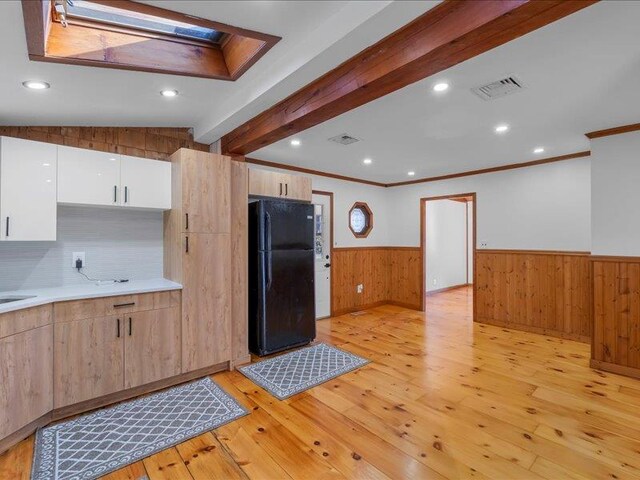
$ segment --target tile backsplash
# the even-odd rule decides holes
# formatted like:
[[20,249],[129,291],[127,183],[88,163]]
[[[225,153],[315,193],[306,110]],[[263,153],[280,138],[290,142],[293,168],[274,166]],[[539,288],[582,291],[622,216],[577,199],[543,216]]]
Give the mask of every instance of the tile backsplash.
[[0,242],[0,291],[61,286],[88,283],[72,266],[72,252],[86,252],[86,266],[82,271],[92,278],[125,278],[134,280],[163,277],[163,213],[159,211],[149,211],[94,207],[58,206],[57,242]]

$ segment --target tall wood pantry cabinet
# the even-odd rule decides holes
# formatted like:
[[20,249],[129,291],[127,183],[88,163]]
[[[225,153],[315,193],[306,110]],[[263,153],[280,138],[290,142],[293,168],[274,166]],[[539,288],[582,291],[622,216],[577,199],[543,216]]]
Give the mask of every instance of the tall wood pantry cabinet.
[[[246,256],[232,259],[232,250],[237,244],[237,226],[232,227],[232,193],[238,189],[231,186],[246,183],[246,169],[243,177],[238,184],[237,173],[232,182],[232,159],[226,156],[186,149],[181,149],[171,156],[172,168],[172,211],[165,212],[164,239],[165,257],[164,261],[165,277],[182,284],[182,372],[190,372],[226,362],[233,364],[234,351],[232,347],[232,322],[246,323],[246,312],[239,312],[233,320],[233,281],[235,268],[247,268],[237,264],[238,260],[246,263]],[[242,189],[244,193],[243,207],[246,211],[246,189]],[[246,336],[242,341],[247,344]]]

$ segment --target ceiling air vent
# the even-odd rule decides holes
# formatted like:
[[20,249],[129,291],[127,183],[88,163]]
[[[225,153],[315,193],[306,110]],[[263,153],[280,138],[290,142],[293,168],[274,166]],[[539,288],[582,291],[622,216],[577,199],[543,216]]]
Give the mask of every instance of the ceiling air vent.
[[349,145],[356,142],[360,141],[360,140],[345,133],[331,138],[328,140],[342,145]]
[[491,100],[505,96],[519,91],[525,88],[522,81],[515,76],[510,76],[500,80],[481,86],[472,89],[470,90],[484,100]]

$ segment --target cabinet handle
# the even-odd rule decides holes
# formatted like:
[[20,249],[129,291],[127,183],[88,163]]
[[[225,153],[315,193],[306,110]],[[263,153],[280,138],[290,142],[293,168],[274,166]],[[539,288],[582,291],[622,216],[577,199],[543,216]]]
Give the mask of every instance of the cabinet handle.
[[185,213],[185,230],[188,230],[189,228],[189,218],[188,213]]
[[282,196],[283,190],[282,185],[284,184],[280,183],[279,186],[280,188],[279,195]]
[[288,196],[288,183],[286,183],[285,186],[285,196]]
[[129,336],[133,335],[132,334],[132,319],[133,318],[129,317]]
[[117,338],[120,338],[120,333],[121,335],[120,328],[120,320],[118,317],[117,322]]
[[116,308],[126,307],[135,305],[135,302],[129,302],[131,303],[114,304],[113,307]]
[[5,235],[8,239],[9,235],[9,230],[10,218],[8,215],[6,218],[6,235]]
[[185,253],[188,253],[189,251],[189,238],[187,235],[185,238],[186,242],[185,243]]
[[116,203],[117,201],[117,185],[114,185],[114,195],[113,202]]
[[128,203],[128,188],[126,185],[124,188],[124,202],[125,204]]

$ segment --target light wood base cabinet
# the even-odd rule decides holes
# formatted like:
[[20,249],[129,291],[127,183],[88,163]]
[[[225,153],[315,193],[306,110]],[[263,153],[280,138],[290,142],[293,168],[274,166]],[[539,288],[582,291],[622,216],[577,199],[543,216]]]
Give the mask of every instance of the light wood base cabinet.
[[180,374],[181,370],[181,319],[180,306],[166,309],[134,313],[127,317],[125,342],[125,388],[128,389]]
[[123,323],[122,318],[113,316],[99,318],[78,320],[64,323],[56,323],[54,331],[54,407],[58,408],[112,393],[124,389],[124,352]]
[[47,325],[0,339],[0,441],[51,411],[53,407],[53,380],[52,325]]
[[[177,375],[181,372],[181,336],[180,303],[174,292],[163,292],[117,297],[112,297],[55,304],[54,357],[54,405],[56,409],[93,399]],[[86,318],[93,312],[111,312],[119,309],[121,313],[95,318]],[[159,304],[162,308],[153,308]]]

